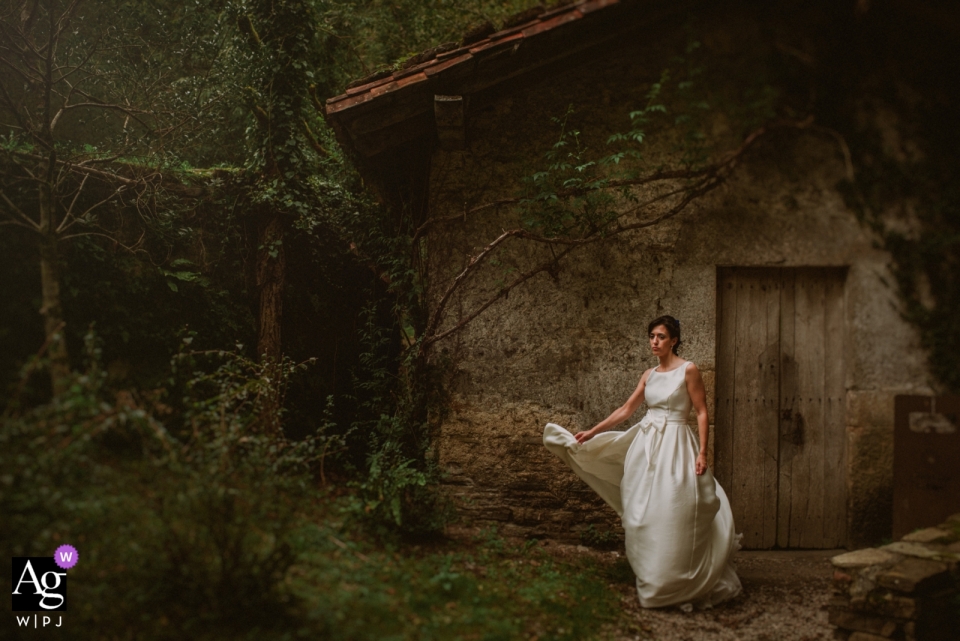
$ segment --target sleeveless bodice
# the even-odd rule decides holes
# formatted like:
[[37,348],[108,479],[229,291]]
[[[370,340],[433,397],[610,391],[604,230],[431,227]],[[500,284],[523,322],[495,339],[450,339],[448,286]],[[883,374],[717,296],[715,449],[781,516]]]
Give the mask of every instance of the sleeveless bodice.
[[692,403],[685,382],[685,371],[690,361],[668,372],[657,372],[655,368],[649,375],[645,387],[645,399],[649,409],[643,421],[659,426],[669,424],[688,424]]

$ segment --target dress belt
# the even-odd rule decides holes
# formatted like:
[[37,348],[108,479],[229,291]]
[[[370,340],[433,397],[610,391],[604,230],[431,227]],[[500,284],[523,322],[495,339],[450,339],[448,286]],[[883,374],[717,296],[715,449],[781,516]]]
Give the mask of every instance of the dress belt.
[[671,418],[669,414],[663,413],[664,414],[657,413],[652,415],[649,411],[639,423],[640,429],[645,433],[649,431],[652,427],[662,434],[667,425],[685,426],[689,423],[685,420],[677,418]]

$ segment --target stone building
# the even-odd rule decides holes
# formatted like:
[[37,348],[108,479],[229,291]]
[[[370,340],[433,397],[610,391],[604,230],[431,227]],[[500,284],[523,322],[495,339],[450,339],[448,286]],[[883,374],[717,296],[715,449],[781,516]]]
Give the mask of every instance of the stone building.
[[[746,548],[831,548],[867,544],[889,535],[892,488],[893,398],[898,393],[928,393],[929,378],[917,335],[899,316],[895,294],[884,282],[889,258],[846,204],[837,186],[848,170],[835,137],[795,130],[772,133],[748,152],[728,181],[664,222],[582,247],[502,296],[462,328],[433,346],[452,359],[452,410],[440,437],[441,458],[462,513],[476,522],[497,522],[504,533],[589,540],[618,535],[616,515],[541,445],[543,424],[553,421],[574,430],[588,428],[626,400],[645,369],[654,365],[645,337],[647,321],[666,312],[682,320],[684,357],[698,363],[706,381],[711,422],[711,466],[729,495]],[[416,57],[402,70],[365,79],[327,103],[327,118],[367,179],[391,205],[423,221],[437,220],[423,240],[432,298],[437,303],[471,257],[507,229],[517,228],[517,208],[509,206],[558,136],[557,119],[566,114],[587,148],[601,148],[609,136],[629,125],[627,113],[642,101],[673,53],[685,46],[688,2],[584,0],[521,15],[496,34],[484,29]],[[439,331],[451,328],[495,297],[505,284],[549,258],[552,246],[514,239],[449,299]],[[715,9],[698,23],[706,55],[737,63],[751,54],[744,46],[774,46],[761,19],[745,11]],[[712,128],[717,137],[735,137],[720,117]]]

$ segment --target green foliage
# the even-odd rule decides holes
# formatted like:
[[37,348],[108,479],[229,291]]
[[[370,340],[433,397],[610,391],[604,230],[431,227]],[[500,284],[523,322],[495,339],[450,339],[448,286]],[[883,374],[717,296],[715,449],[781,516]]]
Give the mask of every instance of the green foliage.
[[[82,234],[62,244],[61,295],[73,366],[79,368],[83,328],[94,321],[103,340],[103,357],[111,384],[147,388],[164,384],[165,365],[188,325],[198,350],[230,350],[238,342],[249,355],[256,341],[256,233],[264,215],[280,214],[286,221],[286,235],[262,249],[274,259],[282,247],[289,265],[284,304],[284,339],[287,352],[298,359],[320,357],[319,365],[293,382],[285,432],[302,436],[332,429],[347,437],[346,461],[353,466],[371,514],[385,523],[436,530],[441,520],[426,516],[434,502],[430,487],[438,477],[428,451],[442,393],[435,366],[409,358],[423,324],[422,275],[408,229],[396,229],[387,211],[373,203],[321,117],[323,100],[372,69],[392,64],[407,51],[454,39],[479,19],[497,23],[529,2],[391,3],[320,0],[271,2],[230,0],[212,3],[85,3],[69,19],[60,61],[79,65],[98,89],[98,99],[141,111],[70,112],[61,120],[55,143],[63,159],[98,167],[107,177],[76,192],[82,176],[63,181],[60,203],[92,208],[74,229]],[[36,282],[36,247],[24,231],[0,236],[3,284],[13,300],[0,317],[0,376],[21,389],[15,409],[48,400],[48,384],[35,375],[20,384],[14,373],[43,342]],[[36,196],[11,155],[2,157],[3,192],[21,206],[35,206]],[[162,182],[147,180],[140,191],[101,202],[112,187],[108,176],[157,176],[163,171]],[[14,127],[11,113],[3,112],[3,150],[30,153],[36,146]],[[355,322],[365,306],[378,310],[369,324]],[[200,199],[183,197],[183,187],[195,187]],[[376,361],[360,359],[369,349],[379,350]]]
[[246,635],[281,624],[286,606],[282,579],[295,558],[293,542],[302,506],[313,486],[312,466],[340,437],[321,435],[291,443],[278,429],[284,386],[307,364],[258,365],[233,352],[181,352],[174,360],[173,388],[183,392],[179,411],[164,401],[162,390],[150,394],[108,389],[92,334],[87,337],[89,365],[84,373],[75,375],[68,392],[45,405],[5,416],[0,433],[0,506],[5,516],[0,528],[4,565],[12,555],[41,555],[67,539],[83,551],[84,561],[71,576],[71,594],[82,606],[72,624],[97,636],[136,634],[151,628],[156,638],[200,636],[229,629]]
[[87,335],[87,370],[75,375],[68,392],[48,404],[5,416],[0,429],[0,547],[4,572],[12,555],[45,555],[61,542],[71,542],[83,555],[70,577],[71,633],[75,639],[135,636],[142,639],[208,638],[290,638],[295,634],[333,639],[397,639],[516,638],[521,635],[557,639],[591,638],[603,623],[616,619],[618,596],[608,591],[605,570],[588,563],[559,563],[536,546],[507,544],[492,529],[480,533],[471,545],[451,544],[426,553],[356,537],[354,499],[351,494],[317,494],[312,469],[328,447],[342,443],[342,437],[321,435],[293,443],[276,430],[276,414],[290,378],[303,372],[307,364],[258,365],[231,351],[189,352],[190,336],[174,359],[169,392],[135,393],[109,388],[92,333]]
[[600,549],[615,549],[620,546],[621,539],[614,530],[606,529],[600,529],[591,523],[585,529],[580,532],[580,540],[583,545]]
[[[366,435],[364,473],[353,485],[358,491],[351,508],[382,538],[397,533],[407,536],[436,535],[451,516],[451,506],[442,499],[437,489],[440,473],[433,451],[432,431],[442,418],[438,415],[431,416],[431,410],[441,413],[445,400],[442,386],[436,376],[440,368],[424,362],[413,348],[405,350],[403,362],[397,365],[397,335],[377,324],[377,314],[396,312],[395,304],[385,301],[379,310],[373,306],[366,310],[367,323],[364,329],[364,349],[361,355],[356,388],[359,396],[357,417],[351,428],[357,433]],[[402,376],[394,375],[392,371],[402,371]]]
[[[707,60],[700,43],[692,36],[693,28],[688,26],[688,43],[683,51],[673,56],[656,81],[645,88],[643,103],[629,111],[627,129],[608,135],[605,148],[587,146],[587,136],[574,124],[578,117],[571,104],[563,116],[551,118],[559,130],[558,139],[544,155],[545,166],[526,178],[528,190],[521,202],[521,220],[524,228],[551,238],[581,239],[611,232],[626,213],[639,212],[646,206],[663,201],[690,188],[703,177],[702,172],[732,140],[707,133],[719,122],[732,124],[738,134],[744,134],[773,116],[778,92],[761,77],[748,79],[743,92],[751,96],[748,105],[742,104],[742,95],[731,96],[719,90],[715,78],[726,74],[727,70]],[[657,175],[666,175],[672,182],[655,185]],[[638,189],[634,185],[646,185],[646,190]]]
[[957,258],[960,252],[960,193],[956,188],[958,129],[951,123],[960,97],[960,84],[942,82],[958,73],[954,38],[940,28],[936,16],[913,21],[901,7],[888,6],[873,12],[869,21],[835,6],[829,8],[831,29],[816,27],[806,32],[812,37],[801,49],[783,51],[771,77],[780,94],[780,112],[792,116],[810,113],[819,125],[831,128],[834,140],[842,143],[836,154],[848,164],[848,176],[836,186],[849,207],[875,236],[878,248],[889,252],[893,282],[880,278],[895,291],[903,318],[914,326],[927,353],[934,384],[946,393],[960,393],[960,374],[956,364],[960,335],[960,325],[955,320],[960,310]]
[[931,373],[945,389],[953,393],[960,392],[960,374],[956,366],[956,354],[960,352],[960,328],[955,320],[960,312],[960,261],[960,193],[955,186],[940,181],[926,164],[912,167],[889,161],[867,169],[859,187],[871,185],[872,175],[876,173],[890,184],[909,192],[907,198],[915,202],[918,219],[917,229],[910,233],[904,233],[884,220],[880,213],[889,202],[883,193],[870,189],[868,199],[872,206],[865,209],[862,200],[847,190],[849,205],[862,213],[865,221],[878,235],[882,247],[891,254],[891,265],[903,317],[918,329],[923,347],[928,351]]

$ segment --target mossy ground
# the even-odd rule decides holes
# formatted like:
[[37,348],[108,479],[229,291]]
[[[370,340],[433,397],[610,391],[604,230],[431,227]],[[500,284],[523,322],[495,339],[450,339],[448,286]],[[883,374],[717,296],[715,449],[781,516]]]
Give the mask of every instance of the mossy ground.
[[351,534],[341,522],[329,519],[303,527],[303,552],[287,573],[285,584],[295,602],[303,633],[320,633],[330,639],[438,640],[609,639],[621,617],[620,592],[610,585],[634,580],[625,561],[599,562],[596,553],[560,558],[536,541],[509,541],[499,536],[495,528],[480,529],[419,544],[385,544]]

